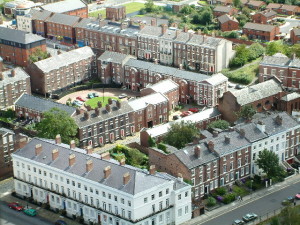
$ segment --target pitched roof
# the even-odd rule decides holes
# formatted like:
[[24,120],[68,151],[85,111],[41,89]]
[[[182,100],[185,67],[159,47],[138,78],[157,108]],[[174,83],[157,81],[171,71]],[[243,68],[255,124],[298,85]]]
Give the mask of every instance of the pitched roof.
[[47,22],[51,22],[55,23],[60,24],[71,26],[75,26],[81,19],[80,17],[68,15],[59,13],[56,13],[50,17],[46,19]]
[[31,9],[29,13],[30,16],[31,14],[31,18],[34,20],[40,20],[44,21],[45,20],[49,17],[51,16],[52,12],[46,10],[42,10],[41,8],[41,10],[37,9]]
[[63,0],[65,1],[61,1],[44,5],[40,7],[42,8],[49,11],[57,13],[63,13],[67,12],[72,11],[86,7],[88,6],[81,0]]
[[115,63],[122,64],[122,65],[127,62],[130,58],[135,58],[132,56],[116,52],[110,51],[105,51],[98,59],[98,60],[106,62],[110,62]]
[[45,41],[45,38],[42,37],[35,34],[25,32],[20,30],[12,29],[4,27],[0,27],[0,39],[5,40],[10,42],[14,42],[22,44],[29,44],[34,43],[40,41]]
[[287,56],[280,53],[277,53],[272,56],[264,56],[261,62],[260,63],[260,64],[273,65],[284,66],[288,66],[288,64],[290,60]]
[[298,6],[294,5],[289,5],[283,4],[281,7],[282,10],[291,11],[296,11],[300,8]]
[[212,85],[217,85],[224,82],[228,81],[228,77],[227,77],[221,73],[217,73],[219,74],[214,74],[210,77],[206,79],[206,82],[210,83]]
[[244,25],[243,29],[250,29],[254,30],[263,31],[269,32],[273,30],[274,28],[275,30],[275,26],[267,24],[254,23],[248,22]]
[[231,92],[236,98],[236,100],[239,104],[243,106],[261,99],[278,94],[278,93],[283,91],[281,84],[273,79],[271,79],[264,82],[255,85],[249,86],[243,89]]
[[159,37],[158,36],[162,35],[162,29],[161,27],[153,26],[146,26],[138,33],[141,35],[148,35],[155,36]]
[[233,21],[238,23],[237,19],[227,14],[225,14],[217,18],[220,23],[222,24],[229,21]]
[[246,4],[250,5],[255,6],[257,7],[262,5],[266,3],[262,1],[251,0]]
[[295,35],[298,36],[300,36],[300,28],[296,27],[291,30],[293,30]]
[[[157,172],[155,176],[136,168],[128,165],[122,166],[114,160],[104,160],[97,154],[87,155],[85,150],[78,148],[70,149],[69,145],[63,144],[55,144],[54,140],[49,140],[37,138],[33,138],[26,146],[15,152],[12,154],[21,157],[23,157],[47,167],[54,168],[65,173],[69,173],[74,176],[78,176],[91,181],[96,182],[100,185],[104,185],[128,194],[135,195],[148,189],[164,185],[168,182],[179,182],[174,179],[164,177]],[[93,168],[90,172],[86,173],[86,162],[91,159],[93,163]],[[109,165],[111,169],[111,173],[108,178],[104,179],[104,169]],[[35,147],[38,143],[42,145],[42,151],[37,157],[35,154]],[[130,180],[125,186],[123,183],[123,176],[126,172],[130,174]],[[69,158],[70,154],[75,154],[75,163],[73,166],[69,166]],[[52,150],[57,148],[59,155],[57,159],[53,161],[52,158]]]
[[2,88],[8,85],[9,84],[13,84],[18,81],[23,80],[25,80],[30,77],[21,67],[17,67],[13,69],[15,72],[15,76],[11,76],[12,70],[7,70],[2,72],[3,78],[4,79],[0,80],[0,88]]
[[76,110],[74,107],[67,106],[67,105],[56,102],[46,99],[40,98],[32,95],[24,94],[23,94],[16,100],[15,105],[17,106],[26,108],[39,112],[43,113],[50,110],[52,108],[58,108],[64,111],[70,116],[74,114]]
[[279,9],[281,6],[281,4],[275,3],[270,3],[265,7],[268,9]]
[[288,101],[294,100],[300,98],[300,94],[295,92],[291,93],[290,93],[281,98],[281,100],[289,102]]
[[223,12],[227,13],[232,12],[230,11],[234,9],[234,8],[230,6],[217,6],[212,10],[215,12]]
[[267,134],[263,132],[259,129],[255,123],[251,122],[251,123],[240,124],[236,126],[235,127],[236,130],[241,133],[241,132],[239,131],[244,130],[245,134],[245,138],[250,142],[252,143],[265,138],[267,137]]
[[135,112],[136,111],[146,108],[149,104],[155,105],[160,104],[165,102],[165,104],[168,100],[166,96],[160,93],[152,93],[154,94],[147,95],[143,97],[138,98],[130,101],[128,103],[132,108]]
[[170,79],[167,79],[163,80],[155,84],[147,86],[146,88],[149,88],[155,91],[155,92],[159,92],[163,94],[167,93],[173,90],[178,88],[179,87],[177,83]]
[[3,135],[7,134],[8,133],[13,134],[15,133],[11,130],[3,127],[0,127],[0,134]]
[[80,48],[67,52],[62,53],[40,61],[34,63],[36,67],[45,72],[49,72],[53,70],[58,69],[64,66],[80,61],[84,59],[87,59],[93,56],[94,54],[91,48],[87,46]]
[[266,9],[268,10],[261,11],[263,12],[259,12],[256,14],[260,14],[268,18],[269,17],[271,17],[277,15],[277,12],[276,12],[272,10]]

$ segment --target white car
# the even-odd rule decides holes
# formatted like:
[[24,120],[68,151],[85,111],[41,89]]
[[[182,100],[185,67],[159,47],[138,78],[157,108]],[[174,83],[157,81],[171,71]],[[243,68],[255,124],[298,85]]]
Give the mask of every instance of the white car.
[[123,93],[119,95],[118,98],[121,99],[128,97],[127,96],[127,94]]

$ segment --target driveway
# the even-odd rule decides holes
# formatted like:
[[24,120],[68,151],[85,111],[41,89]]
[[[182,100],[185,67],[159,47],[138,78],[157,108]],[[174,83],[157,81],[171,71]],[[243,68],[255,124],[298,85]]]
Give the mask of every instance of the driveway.
[[280,32],[283,33],[287,34],[289,38],[290,30],[294,27],[296,27],[300,25],[300,21],[296,19],[290,18],[281,18],[283,19],[287,22],[282,26],[280,28]]

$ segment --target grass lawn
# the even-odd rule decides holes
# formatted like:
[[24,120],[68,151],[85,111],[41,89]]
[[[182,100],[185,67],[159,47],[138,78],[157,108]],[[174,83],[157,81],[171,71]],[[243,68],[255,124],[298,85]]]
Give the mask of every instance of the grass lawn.
[[103,97],[97,97],[90,99],[85,102],[86,105],[90,105],[93,109],[96,108],[98,102],[101,101],[102,103],[103,108],[107,103],[108,105],[108,99],[111,98],[116,100],[119,98],[113,97],[105,97],[104,95],[104,100],[103,102]]
[[201,5],[206,5],[204,6],[208,5],[206,1],[198,1],[198,4]]
[[[126,6],[126,14],[132,13],[138,11],[144,7],[144,3],[132,2],[133,3],[128,3],[123,5]],[[102,16],[102,18],[106,18],[106,10],[104,9],[102,9],[97,11],[91,12],[89,13],[89,17],[98,17],[98,14],[101,14]]]

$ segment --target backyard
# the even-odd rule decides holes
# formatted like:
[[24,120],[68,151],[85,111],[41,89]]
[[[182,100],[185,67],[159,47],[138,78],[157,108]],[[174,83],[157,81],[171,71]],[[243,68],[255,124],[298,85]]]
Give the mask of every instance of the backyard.
[[102,102],[102,106],[106,106],[104,105],[108,104],[108,99],[110,98],[115,100],[119,99],[115,97],[107,97],[103,96],[105,97],[97,97],[90,99],[85,102],[86,105],[90,105],[93,109],[97,107],[97,103],[100,101]]

